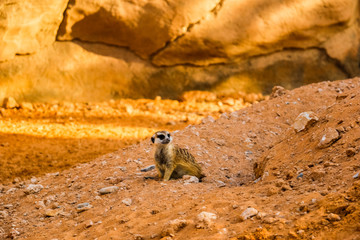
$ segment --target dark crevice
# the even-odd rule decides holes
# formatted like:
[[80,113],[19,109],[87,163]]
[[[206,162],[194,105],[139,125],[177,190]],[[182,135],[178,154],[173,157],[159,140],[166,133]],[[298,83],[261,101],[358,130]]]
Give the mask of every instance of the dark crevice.
[[[195,22],[191,23],[187,26],[186,31],[175,38],[170,40],[165,43],[165,45],[152,53],[151,53],[149,58],[151,62],[159,53],[163,51],[167,48],[173,43],[175,43],[180,39],[190,32],[195,25],[197,25],[201,24],[201,21],[204,20],[205,16],[202,17],[202,18]],[[225,0],[220,0],[215,6],[214,8],[209,11],[216,16],[221,9],[223,5]]]
[[65,9],[64,10],[63,14],[63,18],[58,28],[57,34],[56,35],[56,39],[58,39],[59,35],[63,35],[66,31],[67,20],[66,16],[68,8],[69,9],[75,4],[75,0],[69,0],[69,1]]
[[218,13],[221,9],[223,5],[225,0],[220,0],[218,3],[211,11],[216,17]]

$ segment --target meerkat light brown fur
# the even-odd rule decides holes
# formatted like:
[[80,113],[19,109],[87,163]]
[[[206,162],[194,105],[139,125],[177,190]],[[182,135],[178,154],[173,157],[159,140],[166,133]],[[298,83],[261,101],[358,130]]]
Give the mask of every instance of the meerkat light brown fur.
[[185,175],[190,175],[195,176],[200,179],[206,176],[202,172],[201,167],[196,162],[194,156],[185,149],[180,148],[177,146],[172,144],[172,138],[169,132],[165,131],[158,131],[151,138],[152,142],[156,145],[155,158],[155,164],[159,174],[159,177],[166,181],[167,181],[171,178],[180,178]]

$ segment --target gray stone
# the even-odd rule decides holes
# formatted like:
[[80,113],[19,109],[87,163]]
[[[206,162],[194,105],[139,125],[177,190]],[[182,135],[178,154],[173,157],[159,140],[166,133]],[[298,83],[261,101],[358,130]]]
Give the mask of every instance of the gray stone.
[[155,165],[151,165],[147,167],[140,170],[142,172],[147,172],[152,170],[155,169]]
[[78,204],[76,207],[78,213],[79,211],[79,213],[90,209],[91,207],[92,209],[92,205],[89,203],[85,202],[85,203]]
[[102,195],[111,193],[115,192],[120,188],[116,186],[111,186],[109,187],[101,188],[99,191],[100,194]]

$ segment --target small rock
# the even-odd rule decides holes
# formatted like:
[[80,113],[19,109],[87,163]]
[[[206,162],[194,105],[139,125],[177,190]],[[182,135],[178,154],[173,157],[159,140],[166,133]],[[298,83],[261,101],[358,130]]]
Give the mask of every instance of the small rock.
[[359,173],[360,172],[356,173],[353,177],[355,179],[359,178]]
[[332,213],[330,213],[326,218],[327,220],[332,221],[340,221],[341,219],[339,215]]
[[130,115],[134,112],[134,110],[132,106],[130,105],[126,105],[125,107],[125,111]]
[[142,240],[145,238],[143,236],[139,234],[135,234],[134,237],[135,240]]
[[6,193],[7,194],[12,194],[16,192],[17,190],[17,188],[11,188],[7,190]]
[[20,108],[25,110],[32,111],[34,110],[33,104],[28,102],[23,102],[20,104]]
[[13,208],[13,205],[11,204],[8,204],[4,205],[5,210],[6,209],[10,209]]
[[199,228],[203,229],[211,227],[213,225],[213,221],[217,219],[217,218],[216,214],[204,211],[199,214],[198,213],[197,220],[196,228],[201,229]]
[[318,148],[322,149],[330,146],[337,141],[341,137],[337,130],[333,128],[327,128],[324,133],[318,145]]
[[182,177],[184,181],[184,185],[187,185],[193,183],[199,183],[199,179],[195,176],[185,175]]
[[142,172],[147,172],[152,170],[155,169],[155,165],[151,165],[147,167],[140,170]]
[[36,201],[35,203],[35,207],[38,209],[43,208],[47,207],[46,206],[44,202],[45,201]]
[[117,168],[124,172],[128,171],[127,170],[127,168],[122,166],[121,166],[117,167]]
[[232,98],[227,98],[221,101],[223,102],[223,103],[230,106],[234,106],[235,104],[235,100]]
[[304,230],[298,230],[297,233],[299,236],[304,236],[305,232]]
[[168,222],[163,229],[161,233],[161,237],[171,236],[175,236],[173,235],[178,232],[182,229],[188,225],[188,221],[186,220],[176,219]]
[[241,215],[241,217],[245,220],[252,217],[257,215],[258,214],[258,210],[257,210],[254,208],[250,207],[246,209],[246,211],[245,209]]
[[18,107],[18,103],[16,101],[13,97],[6,97],[8,98],[4,98],[2,107],[6,109],[11,109],[16,108]]
[[293,231],[289,231],[289,236],[292,238],[297,239],[298,237],[298,235]]
[[319,120],[317,116],[316,116],[314,112],[308,111],[310,112],[304,112],[300,113],[293,124],[293,127],[296,132],[299,132],[307,129]]
[[39,193],[44,187],[40,184],[29,184],[27,188],[24,191],[25,194],[32,194]]
[[265,218],[263,221],[263,222],[268,224],[272,224],[278,221],[279,220],[273,217],[267,217],[269,218]]
[[102,195],[111,193],[115,192],[120,188],[116,186],[111,186],[109,187],[101,188],[99,191],[100,194]]
[[48,209],[49,210],[46,210],[44,215],[46,216],[44,217],[54,217],[59,214],[59,210],[57,209]]
[[8,213],[5,211],[0,211],[0,219],[6,219],[4,218],[8,217]]
[[85,222],[85,228],[89,228],[93,226],[93,224],[94,224],[92,220],[89,220]]
[[272,90],[272,92],[270,96],[270,99],[276,98],[281,96],[287,94],[288,90],[287,90],[281,86],[274,86]]
[[297,179],[302,178],[303,177],[303,173],[300,173],[297,177]]
[[32,184],[36,184],[38,181],[36,177],[32,177],[30,181]]
[[202,125],[203,124],[211,123],[215,122],[215,120],[212,116],[208,116],[204,118],[201,120]]
[[79,213],[90,209],[91,207],[92,209],[92,205],[90,205],[90,204],[86,202],[87,203],[83,203],[79,204],[76,206],[77,212],[79,212]]
[[122,200],[122,204],[123,202],[126,206],[130,206],[132,203],[132,199],[128,198],[126,198]]
[[223,181],[219,180],[216,180],[216,186],[220,188],[227,186],[226,185]]
[[214,139],[214,142],[219,146],[224,146],[226,143],[227,142],[223,139]]

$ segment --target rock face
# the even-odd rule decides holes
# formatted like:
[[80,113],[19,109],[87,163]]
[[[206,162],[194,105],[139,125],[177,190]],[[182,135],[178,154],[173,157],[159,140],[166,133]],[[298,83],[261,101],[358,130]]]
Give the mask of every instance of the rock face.
[[26,3],[5,0],[1,4],[0,34],[3,40],[0,46],[0,99],[11,95],[17,99],[34,100],[48,100],[53,98],[61,100],[99,100],[121,97],[154,97],[158,95],[177,99],[185,89],[206,89],[220,92],[231,87],[235,91],[261,91],[269,93],[275,84],[290,88],[317,81],[341,79],[357,75],[359,71],[359,35],[358,19],[359,5],[357,0],[324,0],[304,1],[300,0],[272,1],[261,0],[251,1],[222,0],[180,1],[171,0],[139,1],[84,0],[70,1],[61,0]]
[[1,41],[0,48],[0,62],[6,60],[14,58],[16,54],[19,55],[23,55],[35,53],[42,48],[53,43],[56,37],[58,29],[63,17],[63,13],[66,7],[68,0],[56,0],[28,1],[24,2],[22,1],[4,0],[0,2],[0,37]]

